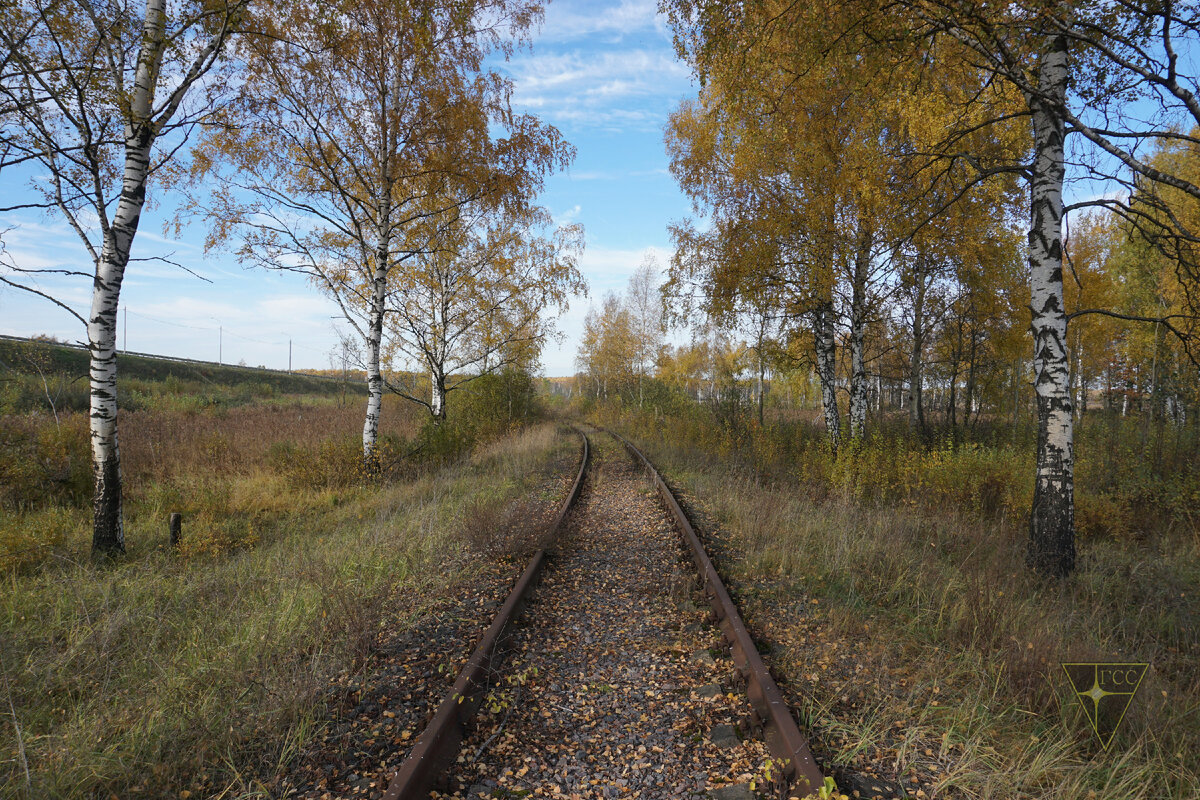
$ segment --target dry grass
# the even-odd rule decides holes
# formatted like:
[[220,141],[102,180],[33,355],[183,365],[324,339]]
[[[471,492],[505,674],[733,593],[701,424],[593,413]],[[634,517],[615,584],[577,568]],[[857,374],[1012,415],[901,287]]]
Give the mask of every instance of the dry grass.
[[[364,408],[357,400],[353,403],[340,406],[334,402],[243,405],[217,413],[194,413],[174,411],[138,411],[122,414],[120,422],[123,473],[132,488],[176,475],[191,475],[197,473],[245,473],[269,464],[282,445],[301,450],[315,448],[328,441],[355,442],[360,441]],[[401,405],[396,398],[390,398],[381,418],[381,434],[408,440],[413,438],[423,421],[410,405]]]
[[[304,448],[320,444],[295,409],[246,410],[226,427],[208,420],[159,416],[134,451],[135,477],[156,469],[175,477],[136,488],[129,529],[130,556],[120,565],[100,568],[88,561],[85,527],[71,525],[47,562],[3,573],[0,611],[0,797],[27,798],[103,796],[177,797],[180,790],[213,797],[255,796],[254,776],[272,773],[320,723],[317,700],[329,677],[366,660],[385,614],[397,624],[435,593],[478,567],[457,525],[461,508],[485,497],[502,508],[532,488],[544,467],[575,447],[546,426],[512,434],[477,457],[398,484],[311,489],[269,470],[272,435],[287,435]],[[256,455],[203,460],[193,455],[166,456],[154,442],[202,442],[208,427]],[[161,547],[163,511],[188,498],[198,510],[185,519],[185,551],[176,555]],[[312,420],[332,419],[317,408]]]
[[[127,544],[133,553],[162,546],[169,513],[182,512],[188,533],[185,552],[218,552],[255,542],[264,517],[329,505],[332,491],[348,490],[361,483],[361,405],[302,396],[285,402],[264,402],[202,412],[170,410],[122,412],[120,426]],[[89,526],[91,481],[86,415],[65,413],[58,424],[45,414],[0,415],[0,569],[33,568],[50,558],[83,559],[89,546],[82,532]],[[381,451],[393,455],[420,431],[423,416],[397,398],[385,398]],[[405,474],[420,474],[419,465],[407,465]]]
[[[1067,581],[1048,583],[1028,573],[1023,562],[1025,532],[1014,524],[981,518],[973,507],[959,512],[830,499],[821,502],[790,480],[763,481],[746,470],[660,436],[649,448],[668,476],[699,499],[721,529],[725,563],[759,627],[782,648],[777,663],[793,686],[803,689],[817,737],[836,764],[862,764],[880,742],[889,742],[887,769],[899,777],[926,775],[931,797],[1117,800],[1200,797],[1200,645],[1196,633],[1200,610],[1200,541],[1180,530],[1140,538],[1094,537],[1082,544],[1079,570]],[[1069,660],[1147,661],[1153,664],[1108,753],[1098,748],[1058,665]],[[832,677],[847,668],[845,681]]]
[[[522,564],[530,558],[536,550],[549,546],[553,523],[562,501],[574,481],[579,456],[577,433],[554,432],[549,426],[538,429],[542,438],[557,434],[561,439],[556,448],[559,455],[545,478],[518,500],[506,504],[487,494],[481,494],[472,502],[464,506],[460,526],[464,539],[471,548],[490,561],[508,561]],[[506,464],[505,469],[513,474],[522,474],[534,467],[531,458],[538,458],[553,445],[549,440],[539,439],[539,433],[533,433],[525,439],[524,449],[505,447],[499,442],[480,448],[472,457],[473,464],[489,460]]]

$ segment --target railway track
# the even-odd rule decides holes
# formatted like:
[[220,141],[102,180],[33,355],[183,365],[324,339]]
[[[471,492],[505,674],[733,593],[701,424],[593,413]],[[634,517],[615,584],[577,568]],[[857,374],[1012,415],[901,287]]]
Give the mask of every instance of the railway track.
[[[575,483],[552,528],[554,541],[533,556],[444,699],[385,788],[385,800],[439,797],[713,797],[734,800],[756,796],[801,797],[818,792],[823,780],[807,745],[690,521],[650,461],[626,439],[605,433],[598,457],[583,433],[582,455]],[[701,597],[710,607],[706,615],[690,598]],[[705,622],[717,622],[723,642]]]

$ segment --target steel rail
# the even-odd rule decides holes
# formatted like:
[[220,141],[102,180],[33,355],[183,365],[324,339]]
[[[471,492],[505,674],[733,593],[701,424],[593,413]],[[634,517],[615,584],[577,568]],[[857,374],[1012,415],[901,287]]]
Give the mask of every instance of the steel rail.
[[621,441],[634,459],[640,461],[654,481],[660,498],[674,518],[683,537],[690,547],[694,561],[704,582],[704,591],[726,639],[730,645],[735,664],[746,680],[748,698],[763,728],[766,742],[773,756],[784,762],[785,796],[817,794],[825,779],[814,761],[808,741],[800,731],[776,683],[762,660],[756,646],[722,580],[688,517],[661,476],[646,456],[624,437],[610,431],[612,435]]
[[[470,723],[482,702],[492,664],[502,649],[505,630],[518,613],[527,593],[538,577],[546,559],[546,549],[539,549],[532,558],[459,674],[450,692],[445,698],[388,784],[383,800],[413,800],[429,796],[430,788],[436,776],[454,761],[468,732]],[[580,493],[590,454],[590,446],[586,435],[580,430],[583,445],[580,467],[572,489],[562,506],[551,529],[552,534],[557,534]]]

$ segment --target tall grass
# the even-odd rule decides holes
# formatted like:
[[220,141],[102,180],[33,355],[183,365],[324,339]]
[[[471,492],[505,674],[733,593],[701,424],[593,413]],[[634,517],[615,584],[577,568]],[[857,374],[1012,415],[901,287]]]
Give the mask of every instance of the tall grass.
[[[817,437],[780,426],[736,437],[699,413],[654,422],[627,409],[606,419],[636,433],[672,480],[696,497],[713,520],[728,569],[755,621],[781,646],[775,666],[804,691],[820,746],[839,764],[853,764],[879,742],[892,741],[896,776],[920,768],[937,775],[934,796],[998,798],[1191,798],[1200,796],[1200,548],[1189,505],[1197,484],[1195,431],[1168,431],[1158,440],[1152,428],[1114,421],[1083,427],[1080,445],[1080,566],[1067,581],[1046,582],[1024,567],[1025,517],[1033,467],[1027,441],[1010,433],[974,443],[881,436],[834,454]],[[1099,749],[1058,664],[1070,660],[1147,661],[1152,666],[1109,752]],[[847,654],[864,669],[844,682],[813,680],[813,671]],[[867,690],[863,703],[846,703],[847,684]]]
[[[730,411],[685,400],[658,407],[622,406],[620,402],[580,409],[603,423],[614,424],[647,438],[667,430],[672,438],[688,442],[697,458],[736,462],[766,480],[791,480],[814,499],[837,498],[853,502],[932,509],[950,508],[1024,524],[1032,500],[1035,430],[1031,425],[1015,427],[985,422],[955,429],[935,426],[913,433],[902,419],[873,420],[865,439],[832,449],[810,415],[776,415],[761,426],[746,407]],[[1080,537],[1106,536],[1137,537],[1167,530],[1200,535],[1200,425],[1181,426],[1095,411],[1076,425],[1076,522]]]
[[[202,412],[167,410],[121,412],[124,499],[128,546],[133,552],[162,545],[168,514],[184,513],[191,547],[210,534],[230,546],[253,539],[249,527],[256,517],[326,502],[320,491],[355,484],[361,458],[361,409],[316,398],[293,398],[287,403],[266,403]],[[86,414],[65,412],[57,421],[45,414],[0,415],[0,569],[35,567],[49,558],[83,559],[86,555],[92,483]],[[384,451],[396,452],[420,430],[421,417],[408,408],[392,401],[383,422]]]
[[[7,570],[0,593],[0,754],[0,796],[22,798],[109,796],[177,797],[181,791],[220,798],[255,792],[254,776],[273,773],[320,724],[320,690],[333,674],[368,659],[381,624],[402,625],[431,597],[481,566],[465,542],[459,515],[482,495],[501,508],[526,492],[545,465],[577,446],[547,425],[512,434],[476,455],[397,484],[312,488],[287,477],[251,470],[234,479],[240,464],[217,461],[220,487],[189,486],[190,493],[226,492],[203,506],[229,523],[240,516],[253,535],[231,548],[193,547],[179,555],[141,544],[117,567],[96,567],[85,558],[86,536],[76,527],[51,558],[32,568]],[[163,535],[137,523],[129,536],[135,544]],[[199,539],[201,522],[185,523],[185,543]],[[142,487],[143,503],[171,489]],[[155,468],[171,475],[173,467],[160,462]],[[265,433],[259,450],[269,459]]]

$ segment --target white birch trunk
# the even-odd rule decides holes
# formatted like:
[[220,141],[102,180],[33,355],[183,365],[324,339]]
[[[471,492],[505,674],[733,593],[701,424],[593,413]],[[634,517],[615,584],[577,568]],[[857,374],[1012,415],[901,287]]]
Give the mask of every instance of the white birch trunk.
[[765,389],[764,364],[761,354],[762,343],[760,338],[759,351],[757,361],[758,366],[757,383],[757,395],[758,419],[760,426],[764,424]]
[[817,370],[821,390],[823,407],[828,439],[836,448],[840,439],[840,417],[837,405],[836,386],[836,360],[833,309],[831,302],[824,302],[813,313],[814,340]]
[[911,429],[923,428],[924,424],[922,405],[923,355],[925,332],[924,321],[925,299],[928,286],[926,278],[926,257],[922,254],[918,254],[915,267],[916,275],[916,283],[914,296],[909,385],[907,395],[909,418],[909,425]]
[[446,409],[445,404],[446,396],[445,379],[436,371],[431,371],[431,412],[434,418],[438,420],[444,420],[446,415]]
[[381,371],[381,348],[387,278],[387,248],[382,246],[376,256],[365,341],[366,347],[366,377],[368,392],[367,404],[362,436],[364,466],[369,475],[376,471],[378,434],[384,384]]
[[139,55],[130,109],[130,120],[125,132],[125,154],[121,191],[112,220],[105,232],[95,274],[92,302],[88,319],[90,398],[90,430],[94,483],[93,510],[93,555],[114,556],[125,552],[122,503],[122,488],[117,423],[117,316],[121,285],[146,198],[146,183],[154,134],[151,116],[164,42],[165,20],[165,0],[147,0],[144,24],[143,45]]
[[866,296],[873,234],[868,227],[860,231],[859,244],[855,258],[852,286],[850,333],[851,359],[850,394],[850,435],[852,439],[861,439],[865,433],[868,397],[868,386],[865,368],[865,357],[864,348],[867,302]]
[[1034,382],[1038,419],[1036,478],[1030,526],[1029,563],[1046,575],[1066,575],[1074,568],[1073,447],[1073,425],[1069,362],[1066,344],[1067,322],[1064,310],[1061,227],[1063,210],[1064,152],[1064,123],[1053,105],[1064,101],[1068,76],[1068,66],[1065,37],[1054,37],[1041,60],[1038,77],[1039,87],[1052,101],[1029,97],[1034,133],[1035,155],[1031,193],[1031,224],[1028,255],[1031,274],[1031,330],[1034,341]]

